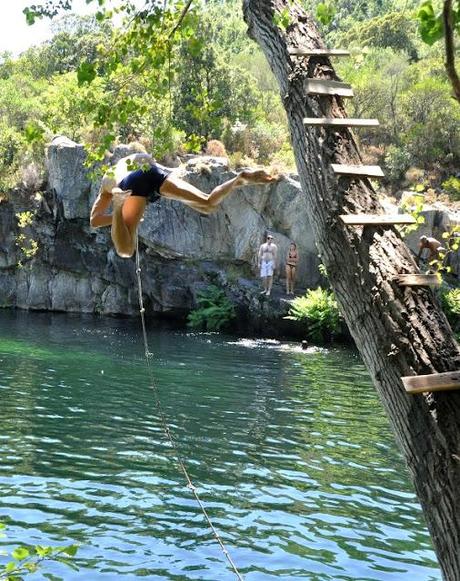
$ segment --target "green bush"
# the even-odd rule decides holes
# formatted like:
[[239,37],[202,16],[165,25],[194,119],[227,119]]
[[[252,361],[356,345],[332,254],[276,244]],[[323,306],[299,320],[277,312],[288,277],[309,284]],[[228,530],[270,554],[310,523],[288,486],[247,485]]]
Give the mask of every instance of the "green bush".
[[[455,164],[459,161],[460,141],[460,110],[450,95],[450,88],[446,80],[438,77],[436,70],[434,68],[430,71],[417,71],[420,76],[418,81],[407,91],[402,95],[398,105],[404,113],[401,120],[401,143],[407,150],[411,157],[411,164],[420,167],[431,167],[436,163],[444,164],[447,157],[451,158],[451,162]],[[427,69],[429,63],[424,63]]]
[[298,321],[306,324],[307,334],[312,341],[323,343],[327,338],[338,334],[340,327],[340,315],[337,303],[333,293],[325,289],[318,288],[308,290],[305,296],[295,298],[292,302],[287,319]]
[[410,165],[410,156],[407,151],[394,145],[390,145],[385,156],[385,166],[387,170],[387,175],[391,182],[394,183],[400,181],[404,176]]
[[453,328],[458,329],[460,325],[460,288],[455,288],[447,290],[442,290],[440,294],[441,306]]
[[454,177],[456,176],[451,176],[441,184],[443,188],[449,196],[452,201],[460,201],[460,178]]
[[19,171],[21,159],[26,147],[24,139],[20,131],[3,123],[0,123],[0,193],[4,193],[16,185],[19,178]]
[[188,315],[188,326],[209,331],[220,331],[231,323],[236,316],[234,308],[232,304],[221,289],[213,285],[199,292],[197,296],[197,308]]

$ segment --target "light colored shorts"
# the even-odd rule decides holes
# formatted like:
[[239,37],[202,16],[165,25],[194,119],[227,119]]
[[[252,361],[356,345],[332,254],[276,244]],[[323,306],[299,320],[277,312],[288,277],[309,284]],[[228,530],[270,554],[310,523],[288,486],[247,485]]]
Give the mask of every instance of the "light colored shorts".
[[269,277],[273,276],[274,268],[274,261],[270,260],[271,261],[263,261],[261,262],[260,275],[263,279],[265,277]]

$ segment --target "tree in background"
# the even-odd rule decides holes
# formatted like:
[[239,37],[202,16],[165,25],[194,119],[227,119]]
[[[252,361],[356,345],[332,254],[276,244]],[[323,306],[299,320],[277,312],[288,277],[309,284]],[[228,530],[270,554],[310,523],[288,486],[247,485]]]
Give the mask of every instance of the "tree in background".
[[174,89],[174,112],[172,122],[189,136],[199,136],[204,143],[213,138],[220,138],[224,127],[224,121],[234,122],[238,119],[245,123],[254,122],[254,114],[258,100],[258,93],[253,81],[248,73],[240,67],[230,66],[223,50],[216,41],[216,31],[209,15],[203,13],[192,38],[181,39],[177,56],[176,76],[177,80]]

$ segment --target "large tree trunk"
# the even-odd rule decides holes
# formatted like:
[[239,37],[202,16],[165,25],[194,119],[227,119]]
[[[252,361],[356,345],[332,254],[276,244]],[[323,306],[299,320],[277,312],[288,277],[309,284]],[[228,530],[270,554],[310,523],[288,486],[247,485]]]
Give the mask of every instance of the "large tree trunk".
[[[460,392],[444,392],[408,396],[402,384],[400,377],[457,370],[459,366],[459,347],[431,289],[400,287],[392,280],[395,274],[419,272],[410,252],[394,227],[346,227],[338,216],[345,213],[384,213],[370,181],[336,177],[330,169],[330,163],[362,163],[357,144],[350,130],[337,128],[305,128],[303,117],[346,116],[341,99],[333,97],[308,97],[304,89],[305,79],[309,77],[337,79],[329,60],[323,57],[304,59],[289,56],[287,47],[325,48],[313,21],[292,0],[244,0],[244,12],[250,35],[262,48],[279,83],[288,119],[297,166],[315,234],[317,245],[342,312],[385,408],[407,463],[422,506],[444,577],[449,581],[460,581]],[[286,31],[277,26],[275,14],[291,15]]]

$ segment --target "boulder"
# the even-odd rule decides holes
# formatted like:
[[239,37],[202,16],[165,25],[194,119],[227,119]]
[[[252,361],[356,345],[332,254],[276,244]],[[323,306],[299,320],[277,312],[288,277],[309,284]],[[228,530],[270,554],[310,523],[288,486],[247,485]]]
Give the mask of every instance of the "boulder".
[[47,156],[48,178],[48,188],[54,192],[57,203],[55,207],[56,211],[62,206],[63,218],[69,220],[77,218],[88,218],[89,212],[89,196],[91,189],[91,183],[88,176],[88,171],[84,164],[86,157],[83,145],[78,144],[62,135],[53,139],[48,147]]

